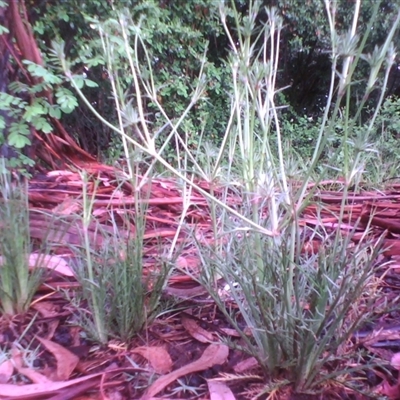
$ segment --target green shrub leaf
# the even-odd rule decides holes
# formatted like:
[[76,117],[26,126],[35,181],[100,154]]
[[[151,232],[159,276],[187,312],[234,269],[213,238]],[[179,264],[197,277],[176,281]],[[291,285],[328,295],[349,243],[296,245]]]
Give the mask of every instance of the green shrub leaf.
[[26,146],[31,144],[31,140],[26,136],[17,132],[12,132],[8,135],[7,140],[8,144],[18,149],[22,149]]
[[33,118],[37,117],[35,116],[46,114],[46,109],[40,103],[36,102],[31,105],[26,107],[25,112],[23,115],[23,119],[28,122],[32,122]]
[[89,87],[98,87],[98,84],[95,82],[89,79],[85,79],[85,81],[84,81],[86,86]]

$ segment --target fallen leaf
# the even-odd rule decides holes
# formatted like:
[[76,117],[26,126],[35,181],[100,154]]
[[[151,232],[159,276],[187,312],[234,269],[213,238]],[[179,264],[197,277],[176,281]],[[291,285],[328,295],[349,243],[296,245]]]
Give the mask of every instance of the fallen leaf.
[[47,331],[44,338],[50,340],[54,335],[55,334],[56,330],[60,323],[60,318],[56,319],[54,319],[49,321],[47,324]]
[[183,326],[190,335],[197,340],[202,343],[209,343],[214,341],[214,337],[213,337],[212,333],[200,327],[197,322],[193,319],[183,314],[181,318],[181,321]]
[[[198,257],[192,256],[188,256],[182,257],[184,256],[179,256],[176,261],[176,266],[183,269],[194,269],[199,267],[200,265],[200,260]],[[204,293],[207,293],[206,289]]]
[[[400,397],[400,382],[392,386],[391,386],[387,380],[384,380],[380,386],[378,390],[378,392],[386,396],[391,400],[398,400]],[[400,371],[400,353],[395,353],[392,357],[390,362],[392,366],[396,369]]]
[[54,302],[48,301],[40,301],[36,303],[35,303],[32,307],[41,314],[42,317],[47,318],[51,318],[59,316],[60,312],[60,307],[58,304],[54,304]]
[[65,276],[71,276],[69,277],[75,276],[71,268],[68,264],[62,257],[55,255],[50,255],[38,254],[34,253],[29,255],[29,267],[31,268],[40,267],[49,269],[61,274]]
[[64,382],[51,382],[35,384],[20,385],[6,384],[0,384],[0,399],[13,398],[19,398],[25,396],[41,396],[69,387],[76,385],[80,383],[91,379],[95,377],[99,377],[104,373],[98,373],[96,374],[90,375],[83,377]]
[[208,380],[207,383],[209,390],[210,396],[210,400],[236,400],[234,395],[232,391],[230,389],[225,383],[211,380]]
[[220,332],[221,331],[227,335],[229,336],[236,337],[240,337],[240,335],[237,331],[237,330],[229,328],[220,328]]
[[173,363],[171,358],[168,352],[162,347],[157,346],[151,347],[142,346],[135,348],[132,352],[140,355],[148,360],[155,371],[159,374],[165,374],[169,372],[172,368]]
[[398,400],[400,397],[400,388],[399,384],[394,385],[392,386],[385,380],[380,386],[377,391],[379,393],[383,395],[388,397],[391,400]]
[[97,369],[105,364],[107,364],[109,360],[109,357],[105,356],[98,359],[98,358],[91,360],[92,359],[86,360],[84,359],[78,363],[77,368],[76,368],[78,372],[86,374],[87,373],[96,369]]
[[75,214],[79,212],[82,206],[80,200],[69,197],[66,197],[64,201],[53,208],[52,212],[55,214],[62,215],[68,215]]
[[68,379],[79,362],[79,358],[74,354],[62,346],[56,343],[49,340],[38,337],[36,337],[42,344],[47,350],[53,354],[57,362],[57,370],[55,380],[63,381]]
[[69,180],[73,179],[72,178],[72,177],[77,180],[79,180],[80,176],[79,174],[71,171],[65,170],[54,170],[46,173],[47,176],[50,177],[69,177]]
[[23,366],[23,359],[21,351],[17,348],[15,344],[13,344],[11,351],[11,357],[13,364],[16,368],[22,368]]
[[14,369],[14,367],[11,360],[9,359],[6,360],[0,364],[0,383],[7,383],[10,379],[12,376]]
[[147,390],[141,400],[149,400],[171,383],[183,376],[208,369],[215,365],[219,365],[224,363],[228,357],[229,353],[229,349],[226,345],[218,344],[212,344],[206,348],[201,357],[197,360],[172,372],[157,379]]
[[31,380],[35,384],[46,384],[52,381],[47,378],[47,377],[39,372],[24,366],[22,353],[14,344],[11,351],[11,361],[19,373],[25,376]]
[[179,288],[168,286],[164,289],[164,293],[171,296],[182,298],[191,298],[206,294],[208,292],[201,286],[198,285],[194,287],[184,288]]
[[258,362],[254,357],[250,357],[236,364],[234,368],[234,372],[239,373],[247,372],[252,369],[258,366]]
[[69,331],[72,339],[72,346],[76,346],[74,347],[80,346],[80,334],[81,330],[79,326],[74,327],[72,326]]
[[[72,270],[64,259],[56,255],[49,255],[33,253],[27,257],[29,268],[32,269],[39,267],[46,268],[53,270],[65,276],[75,276]],[[2,256],[0,256],[0,266],[4,265],[4,260]]]
[[399,371],[400,371],[400,353],[398,352],[393,355],[390,362],[393,367]]
[[43,384],[45,385],[49,383],[52,383],[52,380],[47,377],[39,372],[30,368],[22,367],[17,367],[18,372],[23,375],[30,379],[33,383],[34,384]]

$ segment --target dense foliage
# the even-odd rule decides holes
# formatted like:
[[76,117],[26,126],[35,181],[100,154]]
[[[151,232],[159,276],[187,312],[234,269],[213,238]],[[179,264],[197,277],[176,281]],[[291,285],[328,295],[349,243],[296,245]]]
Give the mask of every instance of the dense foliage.
[[[189,101],[202,69],[207,80],[206,97],[195,106],[180,128],[180,132],[190,146],[196,147],[203,136],[211,142],[219,142],[224,132],[229,114],[232,93],[230,73],[226,64],[229,59],[229,42],[220,20],[219,2],[207,0],[185,1],[151,0],[108,2],[102,0],[90,1],[69,0],[65,1],[26,1],[27,12],[47,67],[53,72],[30,68],[35,74],[45,78],[44,86],[56,94],[56,102],[49,104],[37,84],[32,86],[13,70],[13,77],[2,78],[7,88],[2,88],[1,109],[14,119],[10,131],[1,140],[17,150],[31,143],[30,126],[47,133],[52,129],[45,120],[46,116],[61,118],[64,125],[84,149],[97,156],[118,159],[121,149],[119,141],[108,127],[91,118],[85,106],[74,98],[52,58],[51,48],[53,40],[65,42],[65,52],[72,61],[72,69],[77,75],[82,74],[98,84],[99,88],[85,87],[85,94],[101,115],[111,121],[116,119],[114,104],[109,98],[110,86],[100,36],[91,21],[111,21],[116,18],[116,12],[125,9],[132,17],[131,23],[138,27],[149,55],[160,102],[171,119],[179,118]],[[330,76],[329,30],[324,3],[320,1],[274,0],[271,5],[276,6],[284,24],[280,41],[278,87],[285,88],[280,95],[280,102],[284,135],[305,159],[310,156],[315,136],[314,122],[322,113],[328,91]],[[378,17],[365,48],[369,52],[382,43],[392,22],[396,7],[394,2],[382,0]],[[351,2],[339,1],[337,11],[337,29],[344,35],[351,22],[353,7]],[[400,94],[400,69],[393,67],[386,95],[395,97]],[[163,123],[151,101],[146,101],[147,117],[156,131]],[[372,2],[362,2],[358,30],[363,31],[371,15]],[[360,85],[360,92],[352,90],[352,102],[356,108],[368,71],[365,62],[365,75],[359,70],[355,90]],[[121,91],[133,98],[131,77],[127,74],[120,77]],[[244,0],[237,0],[233,3],[244,19],[250,3]],[[129,70],[129,65],[115,54],[114,62],[119,62],[119,71]],[[261,28],[269,18],[264,10],[257,18],[257,23]],[[141,52],[139,56],[143,65],[142,75],[147,73],[145,54]],[[234,26],[234,18],[228,14],[227,24]],[[397,32],[395,44],[400,42]],[[0,127],[5,132],[5,122]],[[159,140],[163,140],[164,131]]]
[[[190,95],[196,85],[202,63],[206,62],[206,73],[209,83],[207,90],[209,101],[200,103],[182,128],[182,134],[190,135],[192,144],[196,144],[198,134],[204,130],[209,138],[216,138],[224,128],[224,118],[229,108],[229,89],[226,85],[226,70],[221,55],[227,50],[218,43],[223,30],[219,22],[218,3],[205,0],[193,2],[179,1],[170,3],[152,0],[141,2],[122,1],[118,3],[118,9],[128,8],[132,18],[132,22],[140,27],[145,44],[151,56],[157,86],[159,90],[159,98],[171,119],[179,117],[189,100]],[[94,18],[101,22],[114,18],[116,10],[103,1],[93,2],[83,2],[75,0],[55,4],[42,10],[38,7],[32,9],[36,13],[34,28],[39,37],[63,39],[66,43],[65,48],[68,56],[75,60],[76,68],[88,74],[90,78],[100,85],[101,89],[87,94],[100,113],[108,119],[115,119],[115,111],[107,96],[110,90],[103,58],[99,55],[103,52],[97,31],[91,28],[90,19]],[[100,149],[106,150],[112,140],[112,133],[88,119],[84,107],[75,111],[80,117],[70,116],[67,121],[73,131],[78,131],[81,145],[92,151]],[[122,76],[123,90],[129,93],[132,84],[128,73],[126,77]],[[146,105],[151,120],[157,129],[157,116],[152,114],[153,106],[149,101]],[[48,39],[42,41],[44,53],[52,45]],[[129,70],[129,65],[119,65],[122,70]],[[140,54],[144,65],[144,55]]]

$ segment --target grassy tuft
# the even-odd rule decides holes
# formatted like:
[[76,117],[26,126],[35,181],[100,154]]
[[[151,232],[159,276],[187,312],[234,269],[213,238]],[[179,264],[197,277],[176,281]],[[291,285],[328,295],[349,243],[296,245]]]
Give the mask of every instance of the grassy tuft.
[[[203,268],[200,281],[207,289],[222,312],[240,334],[244,343],[242,350],[257,359],[266,376],[278,377],[283,375],[293,383],[296,390],[301,391],[312,389],[331,377],[327,372],[327,364],[337,365],[342,375],[346,373],[345,363],[341,361],[349,340],[356,331],[378,311],[373,307],[380,295],[374,280],[374,266],[380,250],[380,244],[373,241],[352,245],[351,236],[343,236],[339,231],[323,235],[318,251],[314,253],[303,251],[293,258],[289,256],[291,247],[296,238],[291,236],[291,229],[284,230],[279,238],[258,237],[253,233],[245,233],[233,226],[223,238],[222,252],[212,247],[199,247]],[[221,296],[220,285],[215,285],[216,277],[223,279],[225,296]],[[307,241],[299,243],[303,249],[307,249]],[[254,250],[260,248],[260,252]]]
[[29,265],[29,257],[32,251],[29,228],[29,211],[27,195],[27,183],[11,178],[11,173],[6,171],[4,162],[0,172],[0,278],[0,300],[2,312],[7,315],[11,316],[26,312],[30,306],[33,297],[36,291],[44,279],[44,269],[38,267],[41,261],[41,257],[37,257],[36,265],[30,270]]
[[90,198],[85,194],[83,222],[84,228],[83,246],[78,252],[78,260],[75,266],[76,276],[82,287],[79,299],[80,305],[76,304],[79,312],[79,322],[85,329],[90,336],[104,345],[109,339],[117,338],[123,341],[127,341],[142,330],[155,317],[160,305],[161,294],[167,282],[169,269],[164,262],[153,271],[146,271],[148,275],[144,275],[143,258],[143,239],[145,228],[146,205],[137,198],[134,210],[126,210],[126,217],[133,214],[133,222],[127,223],[124,232],[132,232],[127,238],[118,228],[116,221],[112,219],[113,232],[102,232],[100,228],[96,234],[103,236],[101,248],[94,249],[90,242],[86,229],[92,220],[91,212],[95,194]]

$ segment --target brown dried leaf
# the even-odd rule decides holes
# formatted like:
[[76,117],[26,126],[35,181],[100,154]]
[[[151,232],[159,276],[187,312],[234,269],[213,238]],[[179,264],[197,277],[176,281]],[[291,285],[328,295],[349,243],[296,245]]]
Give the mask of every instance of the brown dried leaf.
[[184,269],[195,269],[199,267],[201,263],[199,257],[195,256],[179,256],[176,261],[177,268],[178,267]]
[[[51,382],[47,377],[40,373],[36,371],[29,368],[24,367],[24,365],[22,353],[17,347],[13,346],[11,353],[11,361],[19,373],[25,376],[30,379],[33,383],[38,384],[45,384]],[[2,394],[1,390],[0,394]]]
[[58,326],[59,326],[60,322],[61,322],[59,318],[58,319],[54,319],[49,321],[47,324],[47,331],[45,334],[44,338],[50,340],[54,335]]
[[74,354],[69,351],[62,346],[52,341],[36,337],[42,344],[47,350],[53,354],[57,362],[57,371],[56,375],[55,380],[63,381],[68,379],[79,362],[79,358]]
[[141,400],[149,400],[171,383],[182,376],[196,372],[205,370],[215,365],[219,365],[224,363],[228,357],[229,353],[229,349],[226,345],[218,344],[212,344],[206,348],[201,357],[197,360],[172,372],[157,379],[147,390]]
[[140,355],[148,360],[155,371],[160,374],[165,374],[169,372],[172,368],[173,363],[171,358],[168,352],[162,347],[157,346],[151,347],[142,346],[135,348],[132,352]]
[[236,364],[234,368],[233,368],[236,373],[240,373],[247,372],[252,369],[258,366],[258,362],[254,357],[250,357]]
[[225,383],[211,380],[208,380],[207,382],[209,390],[210,396],[210,400],[236,400],[234,395],[232,391],[230,389]]
[[240,335],[237,331],[237,330],[229,328],[220,328],[220,330],[226,334],[226,335],[234,337],[240,337]]
[[29,259],[29,268],[39,267],[46,268],[53,270],[62,275],[67,276],[75,276],[71,268],[68,264],[62,257],[55,255],[47,255],[39,254],[33,253],[35,254],[30,254]]
[[400,397],[400,388],[399,384],[394,385],[392,386],[385,380],[380,386],[377,391],[379,393],[383,395],[388,397],[391,400],[398,400]]
[[11,358],[14,366],[18,369],[23,367],[23,359],[21,351],[14,345],[13,344],[11,351]]
[[19,367],[17,367],[18,372],[23,375],[30,379],[33,383],[34,384],[45,384],[52,383],[52,380],[51,380],[47,377],[39,372],[29,368]]
[[400,353],[398,352],[393,355],[390,362],[393,367],[399,371],[400,371]]
[[64,388],[72,387],[80,383],[91,379],[95,377],[99,377],[103,373],[98,373],[96,374],[90,375],[65,382],[51,382],[34,384],[22,385],[4,384],[0,384],[0,399],[16,398],[20,398],[24,396],[36,396],[37,400],[41,396],[47,395],[53,392],[58,391]]
[[41,301],[36,303],[32,306],[32,307],[41,314],[42,317],[49,318],[55,317],[59,316],[60,312],[60,306],[50,301]]
[[207,331],[199,326],[197,322],[193,319],[183,314],[181,318],[181,321],[183,326],[190,335],[197,340],[202,343],[209,343],[214,341],[214,338],[212,333]]
[[67,215],[76,214],[81,210],[82,206],[81,202],[77,199],[72,198],[68,196],[63,202],[54,207],[52,211],[54,214],[61,215]]
[[[32,253],[27,257],[29,268],[32,269],[39,267],[43,268],[47,268],[55,271],[65,276],[74,276],[72,270],[64,259],[56,255],[46,255],[42,254]],[[0,267],[4,264],[3,256],[0,256]]]
[[10,379],[12,376],[14,369],[14,367],[12,362],[9,358],[2,363],[0,365],[0,383],[7,383]]

